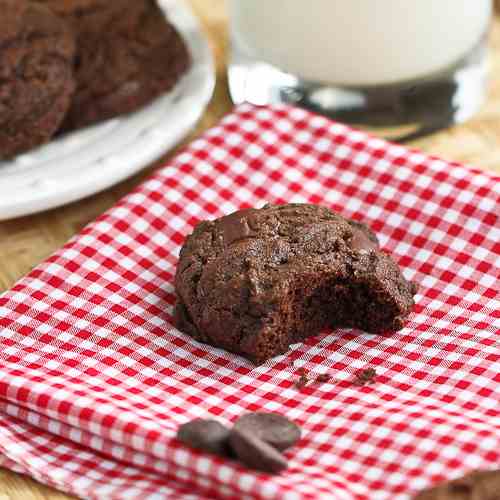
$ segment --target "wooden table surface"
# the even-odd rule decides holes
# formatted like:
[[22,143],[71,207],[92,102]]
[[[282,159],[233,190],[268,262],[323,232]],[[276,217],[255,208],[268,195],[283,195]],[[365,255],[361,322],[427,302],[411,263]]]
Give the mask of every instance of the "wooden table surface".
[[[136,176],[105,192],[74,204],[37,215],[0,223],[0,292],[6,289],[93,219],[107,209],[139,183],[174,152]],[[488,101],[480,113],[467,123],[414,142],[413,146],[446,159],[464,162],[500,173],[500,20],[495,20],[492,37],[493,54],[492,61],[492,81]],[[202,22],[211,41],[216,56],[218,79],[215,94],[202,119],[187,141],[210,126],[231,109],[225,74],[225,56],[227,44],[227,23],[224,0],[189,0]],[[62,500],[70,497],[39,484],[25,477],[0,469],[0,500]]]

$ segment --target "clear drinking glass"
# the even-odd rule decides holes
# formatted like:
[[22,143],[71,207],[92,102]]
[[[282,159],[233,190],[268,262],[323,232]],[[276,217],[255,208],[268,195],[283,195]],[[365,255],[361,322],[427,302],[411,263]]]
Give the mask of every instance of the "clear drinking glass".
[[274,103],[295,104],[375,132],[395,140],[404,140],[466,120],[477,111],[485,99],[487,79],[487,42],[492,13],[492,0],[229,0],[231,35],[231,57],[228,75],[231,95],[235,103],[247,101],[259,105]]

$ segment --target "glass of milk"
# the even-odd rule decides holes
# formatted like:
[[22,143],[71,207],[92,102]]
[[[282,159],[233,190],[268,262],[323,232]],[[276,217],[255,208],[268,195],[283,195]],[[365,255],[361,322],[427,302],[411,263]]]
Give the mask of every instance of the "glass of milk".
[[395,140],[408,139],[465,120],[475,113],[484,101],[487,76],[487,40],[492,14],[492,0],[229,0],[231,35],[231,58],[228,75],[232,98],[237,103],[246,101],[254,104],[289,103],[305,107],[339,120],[372,130]]

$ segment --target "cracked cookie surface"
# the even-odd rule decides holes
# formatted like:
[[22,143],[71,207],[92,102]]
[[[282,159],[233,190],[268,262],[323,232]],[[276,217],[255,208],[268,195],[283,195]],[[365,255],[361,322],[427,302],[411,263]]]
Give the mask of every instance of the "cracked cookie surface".
[[175,280],[178,299],[175,312],[176,324],[178,328],[198,340],[243,355],[258,364],[287,350],[290,345],[317,334],[326,327],[354,327],[373,333],[398,330],[402,327],[414,304],[415,285],[405,280],[395,262],[380,249],[375,234],[363,224],[345,219],[325,207],[301,204],[285,205],[243,210],[216,220],[201,222],[186,240],[181,252]]
[[77,88],[70,110],[63,126],[63,131],[70,131],[124,114],[133,112],[148,104],[165,92],[170,91],[190,66],[190,55],[183,40],[174,27],[166,19],[156,0],[46,0],[39,0],[48,5],[52,10],[72,24],[77,34],[78,43],[75,73]]
[[70,105],[70,101],[74,91],[73,62],[75,51],[75,43],[73,35],[67,24],[55,15],[46,7],[21,0],[3,0],[0,4],[2,8],[0,38],[0,158],[8,158],[45,143],[49,141],[61,124]]

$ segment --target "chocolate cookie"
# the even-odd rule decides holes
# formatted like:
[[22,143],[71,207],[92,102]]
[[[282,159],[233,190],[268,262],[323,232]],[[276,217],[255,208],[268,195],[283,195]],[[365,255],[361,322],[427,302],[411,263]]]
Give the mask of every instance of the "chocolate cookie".
[[130,3],[132,7],[136,2],[140,2],[142,0],[137,0],[133,2],[129,2],[129,0],[115,0],[111,1],[107,0],[35,0],[36,2],[45,4],[48,7],[55,13],[70,20],[76,21],[81,18],[96,15],[101,16],[107,12],[109,12],[118,8],[124,9],[127,2]]
[[155,0],[63,0],[44,0],[55,12],[72,22],[78,35],[78,50],[75,68],[77,90],[63,128],[67,131],[86,126],[127,113],[133,112],[146,105],[174,86],[190,65],[190,57],[184,42],[176,30],[167,20]]
[[177,327],[196,339],[239,354],[259,363],[286,351],[290,345],[317,334],[325,327],[355,327],[373,333],[398,330],[402,327],[414,304],[415,285],[405,280],[395,262],[379,248],[376,236],[365,225],[345,219],[323,206],[291,204],[243,210],[214,221],[200,223],[186,240],[181,252],[175,280],[178,299],[175,313]]
[[474,471],[461,478],[451,481],[443,483],[435,487],[425,491],[417,495],[413,500],[500,500],[500,470],[495,471]]
[[[75,19],[99,12],[100,13],[105,9],[112,8],[113,4],[118,4],[121,0],[115,0],[111,2],[108,0],[33,0],[39,3],[43,3],[55,13],[61,16]],[[123,1],[121,7],[125,7]]]
[[1,13],[0,20],[0,158],[8,158],[49,141],[59,127],[69,107],[74,90],[73,61],[75,50],[75,42],[72,32],[64,21],[56,16],[46,7],[21,0],[0,0]]

